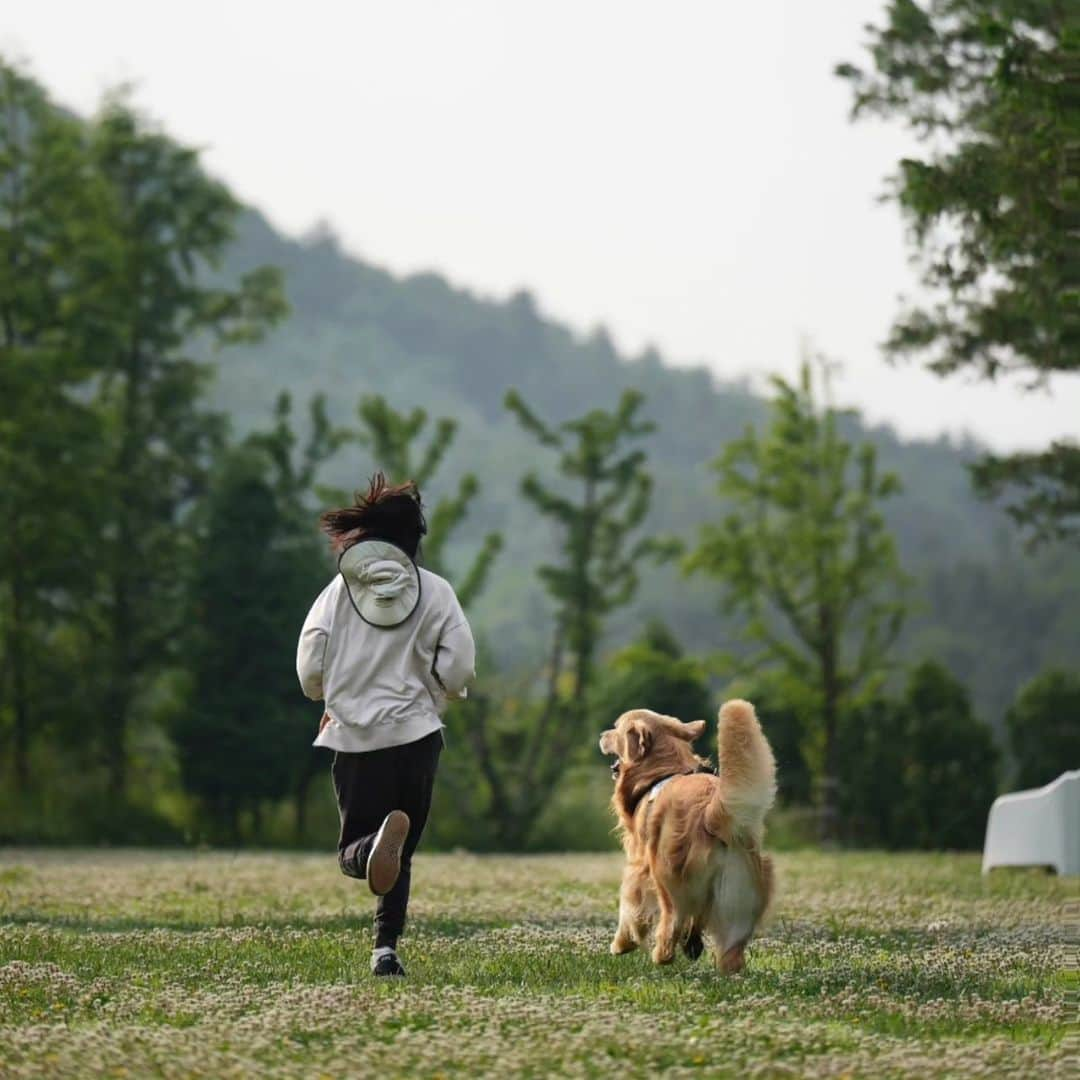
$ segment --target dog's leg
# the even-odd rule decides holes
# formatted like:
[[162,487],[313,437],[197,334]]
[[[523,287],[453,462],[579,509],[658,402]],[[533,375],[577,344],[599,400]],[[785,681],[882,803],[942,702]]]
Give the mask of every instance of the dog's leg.
[[695,920],[691,925],[682,945],[684,953],[691,961],[695,961],[700,958],[704,950],[704,944],[701,925]]
[[610,946],[611,955],[621,955],[633,951],[638,948],[638,942],[634,937],[632,930],[624,915],[620,914],[620,923]]
[[620,955],[634,950],[641,944],[647,931],[647,923],[642,917],[643,890],[643,873],[638,867],[629,866],[625,869],[620,892],[619,925],[609,950],[614,955]]
[[676,921],[674,903],[671,894],[661,881],[654,877],[659,908],[659,916],[652,955],[653,962],[657,964],[667,964],[673,962],[676,942]]
[[620,955],[635,950],[639,943],[634,933],[634,914],[624,897],[620,901],[619,924],[615,936],[611,943],[610,950],[613,955]]
[[719,959],[719,967],[724,974],[737,974],[745,968],[745,949],[748,941],[741,941],[728,948]]
[[717,965],[726,975],[741,972],[745,965],[745,952],[763,908],[763,898],[760,894],[752,856],[737,849],[729,849],[724,860],[720,877],[714,884],[715,892],[709,929],[715,951]]

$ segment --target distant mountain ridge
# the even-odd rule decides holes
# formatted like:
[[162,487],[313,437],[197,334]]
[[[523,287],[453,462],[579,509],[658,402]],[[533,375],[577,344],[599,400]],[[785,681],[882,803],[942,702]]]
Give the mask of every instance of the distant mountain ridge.
[[[621,356],[602,329],[584,337],[540,315],[530,294],[522,291],[502,302],[478,298],[430,272],[400,279],[345,253],[327,229],[297,241],[281,235],[257,212],[247,211],[225,267],[227,275],[266,262],[282,267],[293,312],[289,320],[260,345],[230,350],[222,357],[213,402],[231,416],[238,434],[267,423],[276,393],[288,389],[299,412],[314,393],[327,393],[332,419],[348,423],[361,393],[382,393],[397,409],[415,405],[458,421],[460,435],[438,482],[451,484],[463,470],[477,473],[484,491],[459,547],[474,545],[489,528],[503,529],[508,543],[474,615],[480,629],[507,661],[531,662],[548,631],[544,601],[530,570],[553,542],[517,494],[518,479],[530,468],[546,469],[545,453],[521,433],[502,408],[506,390],[514,386],[541,416],[559,422],[594,406],[611,407],[627,385],[641,389],[657,429],[647,446],[657,491],[646,529],[692,537],[695,525],[719,513],[709,466],[726,442],[765,418],[768,404],[741,382],[723,383],[704,369],[668,368],[654,349],[632,358]],[[919,582],[902,652],[912,658],[933,654],[969,684],[986,719],[996,724],[1018,685],[1048,664],[1075,662],[1080,629],[1080,554],[1060,549],[1029,558],[1002,513],[973,499],[965,465],[979,448],[946,440],[903,442],[888,428],[867,429],[854,417],[845,421],[850,435],[875,441],[883,467],[899,473],[905,489],[888,510],[905,567]],[[733,628],[718,614],[719,587],[680,579],[674,569],[646,570],[639,600],[615,620],[613,641],[631,636],[645,613],[667,619],[692,652],[707,652],[727,645]],[[355,447],[328,466],[325,480],[354,487],[377,465]]]

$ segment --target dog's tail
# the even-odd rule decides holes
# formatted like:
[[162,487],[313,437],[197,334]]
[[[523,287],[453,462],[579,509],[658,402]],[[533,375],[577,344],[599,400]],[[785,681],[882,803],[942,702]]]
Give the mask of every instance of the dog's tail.
[[719,712],[718,740],[719,782],[705,812],[705,827],[711,835],[719,836],[730,830],[759,847],[763,837],[765,815],[773,804],[776,792],[776,769],[773,753],[758,721],[753,705],[746,701],[735,699],[724,703]]

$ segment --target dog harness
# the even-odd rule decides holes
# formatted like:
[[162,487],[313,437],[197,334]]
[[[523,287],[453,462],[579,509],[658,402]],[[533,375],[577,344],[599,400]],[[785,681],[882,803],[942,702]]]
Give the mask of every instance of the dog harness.
[[[648,790],[635,800],[629,812],[633,814],[642,803],[650,804],[655,801],[663,787],[678,777],[704,773],[718,776],[718,770],[715,766],[704,764],[688,772],[675,773],[662,777],[653,783]],[[616,760],[612,767],[612,774],[617,780],[619,764]]]
[[651,803],[656,799],[660,791],[676,777],[682,775],[694,775],[692,774],[674,774],[663,778],[656,782],[648,791],[643,801]]

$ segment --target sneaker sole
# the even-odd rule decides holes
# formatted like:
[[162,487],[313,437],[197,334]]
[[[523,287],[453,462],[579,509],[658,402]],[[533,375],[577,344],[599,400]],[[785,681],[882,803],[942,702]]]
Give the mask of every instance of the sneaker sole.
[[401,854],[409,832],[410,819],[404,812],[395,810],[386,817],[370,855],[367,866],[367,880],[371,892],[377,896],[385,895],[395,886],[400,873]]

